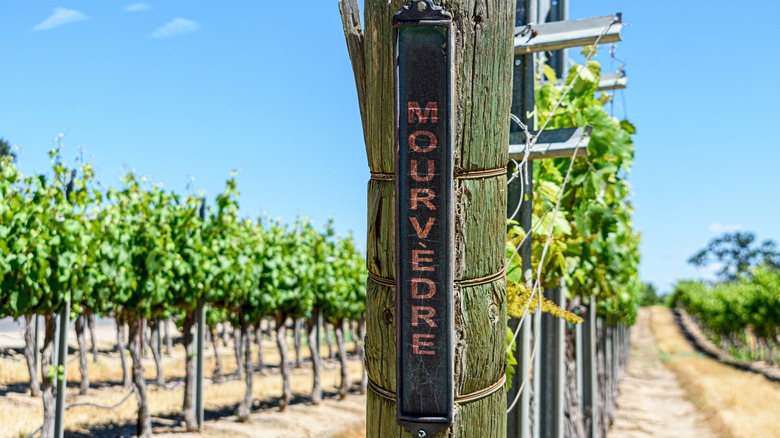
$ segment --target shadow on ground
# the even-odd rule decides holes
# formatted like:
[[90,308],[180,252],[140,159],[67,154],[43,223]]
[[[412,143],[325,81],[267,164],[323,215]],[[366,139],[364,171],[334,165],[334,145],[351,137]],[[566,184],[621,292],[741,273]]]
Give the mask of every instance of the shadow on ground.
[[[90,437],[105,438],[130,437],[136,434],[136,423],[132,422],[102,424],[77,432],[66,432],[64,437],[73,438],[86,438]],[[180,414],[174,415],[152,416],[152,427],[154,433],[187,433],[183,424],[183,418]],[[204,415],[206,421],[223,420],[234,415],[238,404],[217,409],[205,410]],[[252,413],[279,409],[279,399],[272,400],[254,400]],[[311,395],[294,394],[289,405],[311,404]],[[337,399],[340,395],[335,391],[323,391],[323,399]],[[350,388],[349,394],[360,394],[360,389],[356,385]]]

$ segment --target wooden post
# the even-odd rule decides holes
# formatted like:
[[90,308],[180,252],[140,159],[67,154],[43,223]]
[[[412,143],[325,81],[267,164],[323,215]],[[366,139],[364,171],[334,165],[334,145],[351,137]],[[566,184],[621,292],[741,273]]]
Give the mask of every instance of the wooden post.
[[[452,16],[455,30],[454,109],[455,171],[455,280],[459,285],[454,294],[455,383],[456,412],[454,425],[436,436],[473,437],[504,437],[506,433],[506,398],[503,389],[472,401],[458,401],[459,397],[489,388],[501,382],[505,373],[506,325],[505,281],[502,272],[505,262],[506,165],[508,144],[514,2],[510,0],[449,0],[440,3]],[[367,262],[370,277],[367,298],[366,366],[370,381],[367,411],[367,437],[412,436],[396,424],[396,360],[394,228],[394,97],[391,16],[408,3],[404,1],[365,0],[365,36],[361,29],[357,0],[341,0],[340,5],[348,47],[354,70],[365,135],[368,161],[372,176],[368,186],[368,217]]]

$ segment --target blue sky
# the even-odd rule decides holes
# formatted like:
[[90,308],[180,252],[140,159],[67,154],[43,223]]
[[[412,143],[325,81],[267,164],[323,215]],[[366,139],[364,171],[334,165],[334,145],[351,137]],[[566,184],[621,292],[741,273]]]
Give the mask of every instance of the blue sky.
[[[290,222],[299,214],[310,216],[319,224],[332,217],[341,233],[352,230],[361,246],[365,243],[366,187],[368,173],[353,81],[335,0],[298,2],[248,2],[67,0],[25,2],[0,0],[0,47],[4,56],[0,75],[0,136],[21,147],[19,161],[24,173],[45,172],[54,137],[63,132],[66,157],[75,158],[82,147],[104,184],[115,184],[126,169],[133,169],[183,193],[193,186],[214,198],[233,169],[238,171],[244,215],[267,214]],[[615,54],[626,63],[630,87],[616,99],[615,116],[626,115],[638,126],[636,163],[630,178],[635,188],[636,226],[643,234],[641,275],[665,288],[677,278],[703,275],[686,264],[686,258],[722,231],[737,228],[755,231],[759,237],[780,240],[777,167],[780,145],[774,130],[774,104],[780,100],[780,88],[772,78],[780,63],[766,48],[780,39],[780,31],[774,21],[780,14],[780,1],[752,1],[750,10],[740,14],[730,2],[571,0],[571,19],[622,12],[627,26]],[[599,55],[605,66],[611,62],[604,47]]]

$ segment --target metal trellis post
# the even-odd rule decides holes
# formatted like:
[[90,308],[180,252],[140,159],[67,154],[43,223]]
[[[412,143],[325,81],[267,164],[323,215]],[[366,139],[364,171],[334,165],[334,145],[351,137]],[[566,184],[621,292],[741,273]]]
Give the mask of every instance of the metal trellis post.
[[[512,112],[525,127],[511,125],[509,155],[513,162],[508,166],[511,172],[518,172],[508,187],[508,217],[514,216],[519,203],[519,224],[529,235],[519,249],[524,281],[528,287],[533,285],[531,265],[532,223],[533,160],[587,155],[590,127],[534,132],[534,111],[535,53],[554,51],[550,55],[550,63],[560,79],[566,70],[566,56],[563,49],[619,41],[622,22],[621,14],[568,21],[568,0],[518,0],[516,6],[515,49]],[[510,328],[521,331],[515,354],[518,364],[515,371],[516,379],[508,395],[508,403],[518,399],[516,410],[508,414],[507,437],[563,436],[565,363],[565,321],[541,322],[548,319],[537,311],[532,318],[525,319],[522,327],[518,327],[519,321],[510,321]],[[548,298],[565,309],[565,289],[561,288]],[[534,378],[521,394],[517,393],[522,380],[532,374]],[[608,87],[620,87],[616,78],[603,86]],[[549,387],[543,390],[544,375],[549,375]],[[535,353],[531,372],[532,333]],[[541,421],[540,412],[545,416],[545,422]],[[513,168],[512,163],[519,165],[519,169]]]
[[[512,437],[528,438],[531,432],[530,415],[530,381],[526,383],[526,388],[518,395],[523,380],[531,373],[531,334],[532,318],[524,318],[515,352],[516,364],[513,385],[507,396],[509,405],[519,396],[520,398],[516,407],[507,417],[507,436]],[[534,99],[533,54],[515,56],[514,61],[512,110],[529,129],[533,129],[533,117],[527,117],[534,110]],[[520,203],[520,225],[527,233],[531,232],[532,218],[533,162],[529,160],[521,164],[522,168],[512,170],[520,175],[508,188],[508,216],[513,216],[517,203]],[[531,256],[532,240],[530,235],[521,246],[519,251],[522,262],[523,279],[527,287],[531,286],[532,277]],[[518,0],[516,7],[516,26],[523,26],[531,22],[535,12],[536,0]],[[514,331],[518,329],[519,320],[513,319],[508,326]],[[520,127],[512,124],[511,131],[520,132]]]
[[203,431],[204,425],[203,385],[204,379],[204,356],[205,322],[205,307],[202,303],[196,310],[196,333],[197,339],[196,343],[197,347],[196,360],[196,383],[195,387],[196,391],[195,398],[195,402],[196,416],[199,429]]
[[[201,302],[196,309],[196,365],[195,404],[195,411],[199,430],[204,430],[204,415],[203,394],[204,372],[204,351],[205,329],[205,307]],[[201,203],[199,214],[201,220],[205,221],[206,216],[205,197]]]
[[596,300],[595,296],[591,296],[587,308],[583,324],[583,362],[584,366],[583,379],[583,413],[586,419],[586,433],[588,438],[598,438],[599,403],[598,380],[597,343],[597,329]]
[[66,378],[67,355],[68,345],[67,341],[70,305],[70,299],[67,297],[60,311],[59,320],[57,359],[58,368],[55,374],[57,381],[57,388],[55,408],[54,438],[64,438],[64,414],[65,410]]

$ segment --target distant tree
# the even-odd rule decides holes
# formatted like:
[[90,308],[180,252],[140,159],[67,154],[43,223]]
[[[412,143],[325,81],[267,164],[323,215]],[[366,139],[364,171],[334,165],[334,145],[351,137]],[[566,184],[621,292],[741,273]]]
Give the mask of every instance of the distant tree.
[[720,280],[725,282],[734,281],[742,275],[749,276],[751,267],[764,264],[776,268],[780,268],[780,252],[776,243],[771,240],[765,240],[759,244],[754,233],[746,231],[738,231],[725,234],[710,241],[707,247],[694,254],[687,262],[697,267],[703,267],[715,264],[722,266],[716,274]]
[[12,152],[10,143],[5,139],[1,137],[0,138],[0,157],[5,156],[9,156],[13,159],[15,158],[15,154]]
[[648,282],[644,284],[642,299],[640,305],[643,306],[650,306],[658,304],[661,300],[659,299],[656,288],[654,284]]

